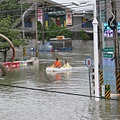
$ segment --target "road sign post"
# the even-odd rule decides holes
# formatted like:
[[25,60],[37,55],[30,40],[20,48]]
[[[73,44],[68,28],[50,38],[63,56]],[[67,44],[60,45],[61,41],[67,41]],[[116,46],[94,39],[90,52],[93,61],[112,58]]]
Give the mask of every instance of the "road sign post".
[[87,57],[85,61],[85,65],[88,67],[89,77],[89,82],[90,94],[90,98],[91,96],[91,87],[90,74],[90,68],[92,65],[92,58],[91,57]]

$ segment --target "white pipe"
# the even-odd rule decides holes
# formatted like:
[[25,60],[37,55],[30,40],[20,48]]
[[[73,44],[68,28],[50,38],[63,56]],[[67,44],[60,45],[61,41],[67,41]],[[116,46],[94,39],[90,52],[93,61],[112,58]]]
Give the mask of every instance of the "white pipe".
[[10,67],[8,68],[8,72],[11,68],[15,57],[15,49],[12,43],[7,37],[2,34],[0,34],[0,36],[6,40],[10,45],[13,51],[12,59],[11,62]]
[[6,67],[4,66],[5,65],[0,62],[0,68],[2,72],[2,74],[0,74],[0,78],[1,76],[5,76],[7,73],[8,72]]

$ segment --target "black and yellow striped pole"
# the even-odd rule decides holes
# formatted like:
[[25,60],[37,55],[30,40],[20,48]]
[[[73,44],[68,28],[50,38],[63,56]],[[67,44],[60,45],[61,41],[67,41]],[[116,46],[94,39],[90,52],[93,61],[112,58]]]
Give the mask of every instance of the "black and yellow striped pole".
[[100,86],[100,96],[102,93],[101,94],[102,90],[101,89],[103,88],[101,88],[103,84],[104,80],[103,82],[103,70],[99,70],[99,74]]
[[105,98],[109,99],[110,97],[110,93],[111,95],[110,90],[110,85],[105,85]]
[[23,47],[23,60],[27,59],[26,58],[26,49],[27,48]]
[[100,75],[100,87],[102,85],[104,81],[103,80],[103,70],[101,70],[99,71]]
[[120,72],[118,70],[116,73],[116,89],[117,93],[120,93]]

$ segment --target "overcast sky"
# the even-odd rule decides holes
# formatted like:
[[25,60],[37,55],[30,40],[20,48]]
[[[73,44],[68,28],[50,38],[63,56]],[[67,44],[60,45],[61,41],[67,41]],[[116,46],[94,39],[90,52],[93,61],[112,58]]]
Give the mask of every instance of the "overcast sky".
[[[71,8],[75,11],[86,11],[93,10],[93,5],[89,5],[89,4],[93,4],[93,0],[54,0],[50,0],[52,1],[66,6]],[[81,5],[80,6],[72,5],[71,1],[72,2],[77,2],[78,3]],[[85,2],[87,1],[86,5],[85,3]],[[85,4],[82,4],[79,3],[84,3]],[[82,6],[83,6],[83,7],[82,8]]]

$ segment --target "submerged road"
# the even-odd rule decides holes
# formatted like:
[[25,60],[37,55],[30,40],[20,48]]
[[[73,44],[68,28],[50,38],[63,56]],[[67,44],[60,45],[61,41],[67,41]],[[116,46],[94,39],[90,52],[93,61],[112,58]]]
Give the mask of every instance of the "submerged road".
[[[88,69],[85,65],[85,59],[89,56],[93,57],[93,46],[92,42],[85,42],[77,41],[78,43],[74,48],[72,52],[46,53],[39,53],[39,60],[40,60],[39,64],[32,66],[21,67],[21,68],[12,70],[3,78],[1,78],[0,83],[0,119],[3,120],[120,120],[120,103],[119,99],[111,100],[99,99],[99,101],[95,101],[94,97],[90,98],[89,78]],[[73,68],[73,70],[64,72],[62,71],[58,73],[56,72],[45,72],[45,68],[53,63],[57,56],[63,64],[66,58],[70,64]],[[29,52],[28,56],[33,56],[33,54]],[[92,96],[94,96],[93,89],[92,90]]]

